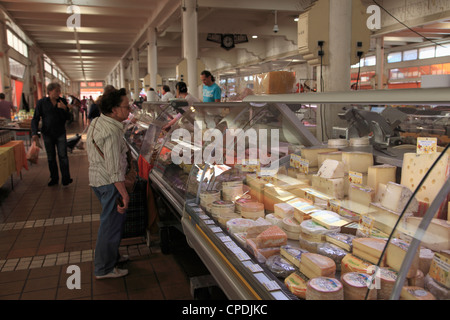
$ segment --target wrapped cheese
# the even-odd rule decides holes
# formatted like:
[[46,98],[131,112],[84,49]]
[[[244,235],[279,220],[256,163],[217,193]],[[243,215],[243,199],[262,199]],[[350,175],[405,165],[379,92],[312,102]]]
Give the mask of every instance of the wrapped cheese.
[[269,270],[276,276],[279,278],[284,279],[294,272],[296,270],[293,264],[284,258],[279,254],[271,256],[266,260],[266,265]]
[[295,246],[287,245],[283,245],[285,246],[281,246],[280,251],[281,255],[286,259],[299,268],[302,254],[307,253],[308,251]]
[[265,219],[273,225],[277,225],[278,227],[282,228],[282,219],[277,217],[273,214],[269,214],[265,216]]
[[257,218],[259,219],[255,220],[253,224],[247,228],[246,233],[247,231],[247,237],[249,238],[253,238],[255,237],[273,225],[265,219],[263,218]]
[[328,277],[318,277],[312,279],[307,282],[306,300],[344,300],[344,293],[343,287],[340,281],[334,278]]
[[280,228],[277,226],[272,226],[264,231],[255,238],[255,243],[257,244],[258,248],[266,248],[279,247],[287,244],[287,236],[285,232]]
[[353,241],[356,237],[354,235],[341,233],[330,233],[326,234],[326,239],[327,241],[336,245],[346,250],[351,252],[353,248]]
[[285,280],[284,283],[291,293],[298,297],[302,299],[306,299],[307,283],[307,278],[301,274],[297,272],[293,272],[295,273],[291,273]]
[[253,255],[259,263],[265,263],[268,257],[281,253],[280,252],[280,247],[276,246],[277,247],[263,247],[265,248],[258,247],[257,243],[256,243],[255,239],[251,239],[247,238],[246,245],[247,248]]
[[227,231],[231,233],[239,233],[246,232],[248,228],[254,225],[254,221],[250,219],[238,218],[234,219],[232,219],[228,221],[227,220],[226,226],[227,224]]
[[265,216],[264,208],[264,204],[257,202],[248,202],[246,203],[242,203],[241,206],[241,216],[244,218],[251,219],[255,220],[259,218],[264,218]]
[[228,213],[234,213],[235,211],[235,206],[234,202],[230,201],[221,200],[217,200],[211,203],[211,213],[213,217],[217,219],[221,214]]
[[322,243],[318,245],[317,246],[317,253],[330,258],[335,262],[336,266],[336,270],[339,271],[341,270],[341,262],[342,260],[349,252],[337,246],[330,243]]
[[[366,294],[367,296],[367,300],[377,300],[377,293],[376,289],[369,289],[369,287],[371,284],[372,277],[365,273],[354,272],[350,272],[344,274],[341,278],[342,283],[344,288],[344,300],[366,300]],[[370,291],[367,295],[368,289]]]

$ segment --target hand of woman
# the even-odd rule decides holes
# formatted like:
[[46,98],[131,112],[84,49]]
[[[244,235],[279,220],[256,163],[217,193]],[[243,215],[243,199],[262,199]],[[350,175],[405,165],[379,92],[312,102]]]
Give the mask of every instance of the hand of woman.
[[119,200],[117,204],[117,211],[121,214],[127,213],[126,212],[128,208],[130,198],[129,198],[128,194],[118,199]]

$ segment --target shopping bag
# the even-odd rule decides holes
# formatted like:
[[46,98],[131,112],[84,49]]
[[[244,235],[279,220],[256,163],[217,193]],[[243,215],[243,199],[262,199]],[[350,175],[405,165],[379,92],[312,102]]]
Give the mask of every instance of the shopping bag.
[[41,149],[37,146],[35,141],[33,141],[26,155],[27,160],[31,162],[32,163],[37,164],[40,150]]

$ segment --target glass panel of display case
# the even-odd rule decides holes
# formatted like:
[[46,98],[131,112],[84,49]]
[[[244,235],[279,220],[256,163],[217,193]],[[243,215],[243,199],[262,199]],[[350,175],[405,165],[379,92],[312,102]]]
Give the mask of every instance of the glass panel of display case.
[[[249,105],[249,122],[242,128],[245,134],[226,144],[233,157],[222,157],[228,161],[219,164],[216,152],[203,146],[203,163],[191,166],[185,202],[198,206],[209,221],[213,221],[251,257],[250,265],[258,264],[267,272],[278,278],[277,285],[283,290],[291,291],[297,298],[305,299],[307,280],[323,277],[331,278],[340,289],[335,292],[315,292],[308,297],[322,299],[328,294],[336,299],[449,299],[450,239],[448,174],[449,176],[448,127],[449,113],[446,103],[347,103],[340,116],[348,125],[331,137],[325,145],[308,147],[291,116],[304,104],[267,102]],[[252,275],[239,263],[234,266],[253,285]],[[277,255],[287,261],[281,269],[272,264]],[[252,134],[256,133],[256,142],[265,137],[266,147],[251,142]],[[239,149],[248,163],[240,162]],[[233,253],[225,248],[222,253],[227,257]],[[222,241],[211,236],[212,241]],[[271,139],[275,135],[277,144]],[[286,106],[292,113],[285,112]]]
[[235,129],[243,127],[249,122],[249,110],[247,105],[243,104],[230,104],[210,105],[203,102],[187,108],[178,122],[174,123],[170,129],[162,140],[161,147],[157,153],[157,158],[155,162],[154,171],[165,181],[173,187],[174,191],[185,199],[186,191],[196,193],[196,187],[199,183],[188,183],[188,175],[192,168],[199,168],[204,166],[203,157],[203,151],[211,142],[215,141],[211,134],[221,135],[228,129]]

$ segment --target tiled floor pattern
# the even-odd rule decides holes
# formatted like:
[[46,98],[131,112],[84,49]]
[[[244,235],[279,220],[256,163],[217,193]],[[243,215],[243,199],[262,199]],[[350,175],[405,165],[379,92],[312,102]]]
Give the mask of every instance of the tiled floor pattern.
[[[125,239],[120,248],[120,253],[129,255],[131,259],[122,266],[129,270],[129,275],[123,278],[115,279],[95,280],[93,273],[93,257],[99,222],[100,204],[88,185],[88,164],[85,150],[74,150],[69,156],[71,174],[74,182],[67,187],[58,186],[48,187],[49,176],[45,155],[43,151],[37,164],[22,172],[22,178],[13,175],[14,190],[9,180],[0,189],[0,300],[66,300],[71,299],[106,300],[155,300],[192,299],[188,277],[206,273],[203,265],[199,264],[194,252],[183,244],[175,248],[171,254],[162,254],[159,247],[157,235],[153,235],[149,247],[145,244],[145,238]],[[71,273],[67,272],[70,265],[79,266],[81,274],[81,289],[69,289],[67,283]],[[69,128],[69,135],[81,131],[76,125]]]

